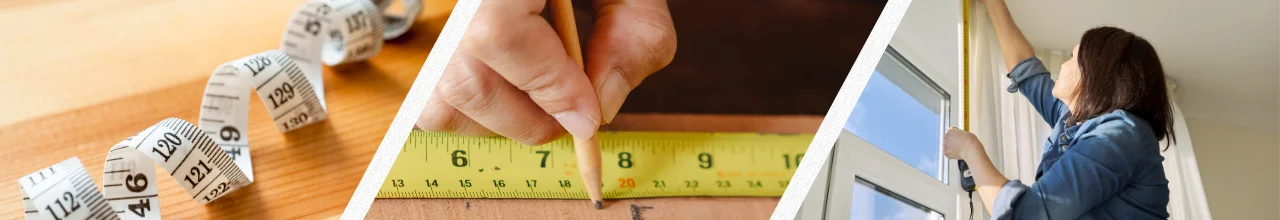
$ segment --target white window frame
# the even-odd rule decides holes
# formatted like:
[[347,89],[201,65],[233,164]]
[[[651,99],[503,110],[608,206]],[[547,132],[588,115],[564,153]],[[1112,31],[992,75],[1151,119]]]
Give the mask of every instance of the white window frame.
[[[854,185],[860,178],[881,189],[890,191],[905,202],[939,213],[946,220],[969,219],[969,200],[968,193],[960,189],[957,162],[942,157],[939,143],[939,157],[946,165],[939,174],[944,178],[940,180],[926,174],[848,131],[842,129],[833,149],[831,159],[826,163],[806,198],[797,219],[850,219]],[[934,79],[946,79],[944,75],[933,71],[922,71],[914,66],[909,59],[891,46],[886,49],[876,70],[882,69],[879,65],[897,65],[912,74],[930,89],[940,92],[944,100],[941,111],[943,116],[938,128],[939,140],[947,127],[960,124],[960,99],[952,94],[960,94],[954,87],[943,87]],[[983,213],[981,205],[975,202],[973,208],[979,213]],[[981,220],[985,215],[975,216]],[[902,88],[906,90],[923,88]]]

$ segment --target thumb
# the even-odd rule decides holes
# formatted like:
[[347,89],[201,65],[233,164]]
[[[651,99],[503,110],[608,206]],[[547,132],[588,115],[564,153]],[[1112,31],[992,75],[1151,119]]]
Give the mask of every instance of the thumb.
[[596,20],[586,46],[586,72],[596,90],[605,123],[611,122],[618,112],[629,93],[645,78],[669,64],[673,60],[676,47],[676,37],[673,23],[665,1],[659,0],[637,1],[596,0],[595,4]]

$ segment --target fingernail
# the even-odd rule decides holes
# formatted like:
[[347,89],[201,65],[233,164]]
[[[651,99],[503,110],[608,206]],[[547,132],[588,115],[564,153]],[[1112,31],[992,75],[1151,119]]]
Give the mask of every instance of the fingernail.
[[599,99],[601,103],[602,111],[604,118],[606,124],[611,122],[616,115],[632,88],[623,77],[621,72],[615,71],[609,74],[609,75],[598,89]]
[[576,138],[581,139],[589,139],[594,135],[599,125],[596,121],[577,111],[568,111],[555,114],[552,115],[564,128]]

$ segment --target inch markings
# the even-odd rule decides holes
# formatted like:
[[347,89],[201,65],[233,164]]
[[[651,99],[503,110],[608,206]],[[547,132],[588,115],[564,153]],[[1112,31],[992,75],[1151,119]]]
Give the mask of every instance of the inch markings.
[[[626,198],[692,196],[748,196],[771,197],[781,196],[813,135],[784,135],[744,133],[643,132],[600,132],[605,198]],[[379,192],[378,198],[515,198],[586,199],[586,193],[578,173],[571,139],[563,138],[540,146],[526,146],[502,137],[470,137],[414,130],[411,134]]]

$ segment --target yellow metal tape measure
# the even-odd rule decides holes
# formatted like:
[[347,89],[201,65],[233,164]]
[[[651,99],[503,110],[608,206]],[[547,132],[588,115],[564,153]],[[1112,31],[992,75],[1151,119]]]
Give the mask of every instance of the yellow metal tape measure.
[[962,39],[962,79],[962,98],[963,102],[962,107],[962,129],[966,131],[971,131],[969,126],[970,122],[970,57],[970,0],[961,0],[962,14],[962,31],[961,35]]
[[[748,133],[668,132],[599,132],[602,151],[604,196],[611,199],[624,198],[688,196],[742,196],[775,197],[782,195],[813,137],[809,134],[787,135]],[[470,137],[438,132],[415,131],[411,133],[376,198],[507,198],[586,199],[587,195],[578,172],[572,140],[566,137],[538,146],[529,146],[501,137]]]

